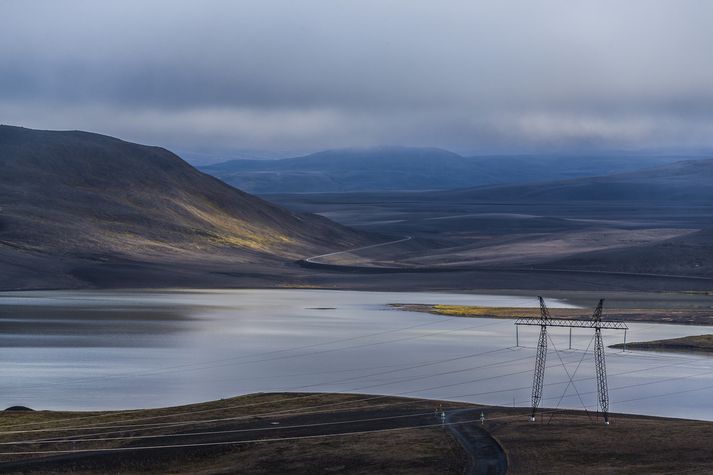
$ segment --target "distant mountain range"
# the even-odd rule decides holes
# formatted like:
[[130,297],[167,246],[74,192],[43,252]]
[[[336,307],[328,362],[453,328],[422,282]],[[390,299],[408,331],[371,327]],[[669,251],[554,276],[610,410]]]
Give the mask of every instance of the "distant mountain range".
[[550,181],[541,183],[498,186],[488,186],[433,193],[432,196],[450,199],[496,200],[529,200],[554,202],[561,201],[645,201],[649,202],[672,201],[696,201],[708,203],[713,202],[713,159],[681,161],[657,167],[631,172],[600,176]]
[[673,162],[681,158],[674,156],[609,155],[597,156],[546,156],[532,155],[465,157],[445,150],[434,148],[378,147],[374,148],[329,150],[301,157],[273,160],[234,160],[202,167],[203,171],[219,178],[227,183],[253,193],[338,192],[415,190],[438,190],[500,184],[529,183],[631,171]]
[[[92,281],[91,272],[80,272],[92,263],[99,264],[112,261],[164,263],[174,261],[201,263],[218,262],[232,266],[232,271],[239,272],[241,264],[278,263],[325,251],[352,247],[370,242],[367,236],[316,215],[294,213],[243,192],[199,171],[165,149],[129,143],[115,138],[80,131],[59,132],[0,126],[0,288],[24,286],[81,286],[83,279]],[[128,273],[123,286],[135,284]],[[56,280],[44,279],[53,274]]]

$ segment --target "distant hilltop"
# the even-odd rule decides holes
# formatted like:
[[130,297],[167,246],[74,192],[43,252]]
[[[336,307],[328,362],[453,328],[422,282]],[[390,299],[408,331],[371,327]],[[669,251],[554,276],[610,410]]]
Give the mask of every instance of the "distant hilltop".
[[584,156],[580,155],[515,155],[466,157],[443,149],[389,146],[383,147],[338,149],[320,152],[300,157],[271,160],[238,159],[201,167],[202,170],[232,185],[254,193],[278,193],[440,190],[488,185],[528,183],[631,171],[668,163],[679,160],[680,156],[657,156],[651,157],[634,154],[624,156],[613,154]]

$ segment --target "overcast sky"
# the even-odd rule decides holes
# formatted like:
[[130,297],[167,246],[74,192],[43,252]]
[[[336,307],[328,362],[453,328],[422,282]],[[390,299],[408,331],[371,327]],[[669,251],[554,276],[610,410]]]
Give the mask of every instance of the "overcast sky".
[[138,1],[0,0],[0,122],[36,128],[83,129],[184,150],[264,149],[309,151],[335,147],[392,144],[443,147],[463,152],[582,151],[602,149],[713,148],[713,0],[602,0],[580,1],[372,0]]

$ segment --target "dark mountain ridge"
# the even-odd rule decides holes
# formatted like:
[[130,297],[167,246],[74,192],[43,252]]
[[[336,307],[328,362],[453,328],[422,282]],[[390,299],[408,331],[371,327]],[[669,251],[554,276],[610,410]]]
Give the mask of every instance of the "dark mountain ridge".
[[[196,170],[171,152],[161,148],[134,144],[110,137],[79,131],[42,131],[0,125],[0,268],[24,266],[41,274],[37,267],[43,259],[88,259],[96,261],[123,259],[162,263],[173,260],[216,261],[253,264],[278,263],[325,251],[356,246],[370,241],[367,236],[316,215],[294,213],[238,190]],[[8,287],[8,282],[0,282],[0,287]]]

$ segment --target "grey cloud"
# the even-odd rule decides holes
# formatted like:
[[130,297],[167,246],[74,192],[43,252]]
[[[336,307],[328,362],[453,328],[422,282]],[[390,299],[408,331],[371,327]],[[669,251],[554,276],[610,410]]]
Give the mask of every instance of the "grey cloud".
[[17,1],[0,2],[0,121],[33,127],[82,128],[170,146],[193,147],[317,148],[385,143],[432,145],[468,150],[542,150],[554,147],[628,147],[713,146],[713,32],[713,3],[704,0],[540,1],[317,0],[283,1]]

